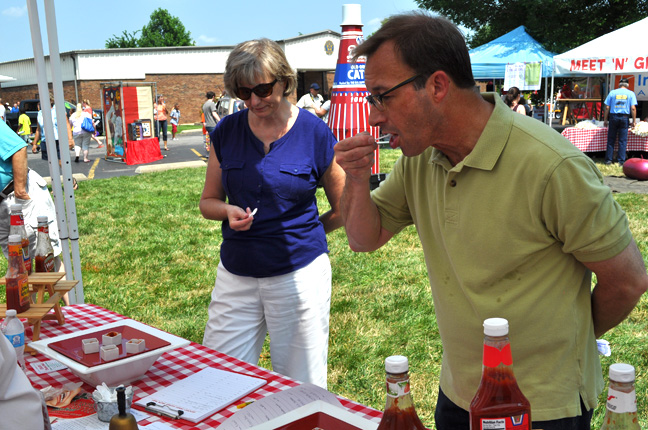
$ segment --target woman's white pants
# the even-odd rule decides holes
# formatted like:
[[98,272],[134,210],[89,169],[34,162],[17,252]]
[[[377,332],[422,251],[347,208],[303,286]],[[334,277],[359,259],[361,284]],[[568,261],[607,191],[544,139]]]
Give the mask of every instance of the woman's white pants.
[[267,331],[270,337],[270,351],[273,370],[297,380],[327,388],[327,364],[331,286],[331,270],[330,261],[327,254],[322,254],[307,266],[288,274],[273,277],[261,278],[238,276],[229,272],[219,263],[215,285],[208,310],[209,316],[202,344],[218,351],[252,364],[257,365]]

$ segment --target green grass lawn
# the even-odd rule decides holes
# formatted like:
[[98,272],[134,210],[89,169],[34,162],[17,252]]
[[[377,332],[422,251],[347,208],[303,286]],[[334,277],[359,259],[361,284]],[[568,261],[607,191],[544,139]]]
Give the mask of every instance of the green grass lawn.
[[[215,279],[221,238],[220,223],[203,219],[198,210],[198,203],[204,180],[205,168],[175,170],[134,176],[82,182],[76,192],[82,270],[86,303],[96,304],[199,343],[202,339],[212,287]],[[412,390],[419,414],[427,427],[434,428],[433,418],[442,351],[423,256],[415,229],[411,227],[392,239],[386,246],[372,253],[354,253],[349,249],[344,230],[339,229],[328,236],[333,274],[328,390],[380,410],[384,408],[384,357],[402,353],[410,358]],[[637,402],[643,428],[648,428],[647,410],[648,328],[648,302],[645,295],[628,319],[604,337],[612,344],[612,357],[602,357],[604,371],[614,362],[628,362],[637,368]],[[635,237],[644,256],[648,256],[648,195],[620,194],[614,196],[628,214]],[[401,151],[386,149],[381,152],[381,171],[387,172]],[[593,428],[599,428],[604,411],[603,393],[594,415]],[[260,364],[270,368],[267,342]],[[318,197],[322,209],[326,208],[324,193],[320,190]],[[6,261],[0,258],[0,271],[6,271]],[[0,301],[4,301],[4,293],[0,292]]]

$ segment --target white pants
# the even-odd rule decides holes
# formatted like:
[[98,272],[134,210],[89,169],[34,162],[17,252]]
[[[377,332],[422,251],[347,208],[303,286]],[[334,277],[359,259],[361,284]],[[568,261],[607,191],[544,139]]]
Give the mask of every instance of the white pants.
[[327,254],[322,254],[306,267],[285,275],[263,278],[245,277],[232,274],[220,263],[209,309],[209,316],[202,344],[218,351],[252,364],[257,365],[267,331],[270,336],[270,351],[273,370],[297,380],[327,388],[327,364],[331,286],[331,265]]

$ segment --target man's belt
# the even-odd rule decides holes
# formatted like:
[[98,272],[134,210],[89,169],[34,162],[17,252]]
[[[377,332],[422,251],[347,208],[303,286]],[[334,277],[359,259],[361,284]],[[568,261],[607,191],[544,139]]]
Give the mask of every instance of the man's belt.
[[14,182],[12,179],[7,186],[0,192],[0,202],[1,202],[9,196],[14,190]]
[[631,116],[629,114],[621,113],[611,113],[611,115],[619,116],[623,117],[627,117]]

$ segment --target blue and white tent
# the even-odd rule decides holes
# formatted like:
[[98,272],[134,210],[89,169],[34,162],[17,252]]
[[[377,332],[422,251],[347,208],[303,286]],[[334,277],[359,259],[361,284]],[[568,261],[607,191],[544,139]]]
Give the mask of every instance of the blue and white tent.
[[504,79],[507,64],[537,62],[542,62],[542,77],[548,77],[552,75],[554,53],[547,50],[527,33],[524,26],[520,26],[514,30],[487,43],[469,51],[474,78],[478,80],[491,79]]

